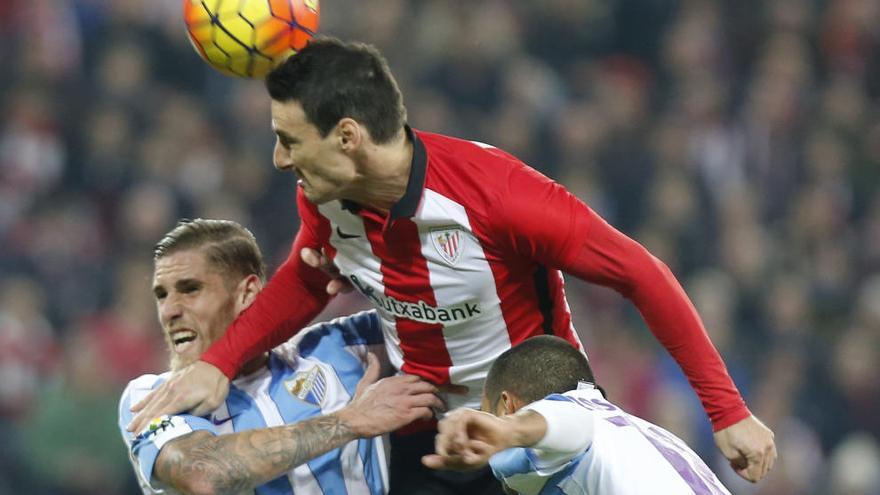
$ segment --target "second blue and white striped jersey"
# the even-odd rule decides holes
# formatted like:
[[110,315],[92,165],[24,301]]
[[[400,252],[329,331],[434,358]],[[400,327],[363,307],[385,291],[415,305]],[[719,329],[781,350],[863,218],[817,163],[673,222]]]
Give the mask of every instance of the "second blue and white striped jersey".
[[545,437],[531,448],[515,448],[500,452],[489,460],[494,474],[510,488],[523,495],[681,495],[731,495],[708,467],[681,439],[666,430],[627,413],[608,401],[590,383],[582,388],[562,394],[553,394],[522,409],[536,411],[546,419],[548,427]]
[[[130,382],[121,399],[119,413],[119,425],[144,494],[178,493],[152,476],[153,466],[163,446],[170,441],[192,432],[201,430],[219,435],[294,423],[339,410],[349,402],[364,371],[367,351],[384,353],[381,329],[375,312],[365,312],[303,329],[295,338],[273,350],[269,356],[268,365],[253,373],[233,379],[226,402],[205,417],[183,414],[155,419],[148,432],[135,436],[124,429],[133,417],[128,408],[170,377],[170,372],[159,375],[144,375]],[[382,437],[371,439],[360,439],[320,456],[257,488],[252,493],[259,495],[378,495],[387,493],[387,464]]]

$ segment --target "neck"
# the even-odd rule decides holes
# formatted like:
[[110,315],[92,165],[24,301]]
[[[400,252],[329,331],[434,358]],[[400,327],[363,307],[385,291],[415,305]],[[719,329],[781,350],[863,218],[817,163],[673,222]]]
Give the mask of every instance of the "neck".
[[403,197],[408,184],[413,153],[413,143],[408,139],[405,131],[401,129],[399,133],[390,143],[379,145],[371,144],[364,150],[361,165],[360,175],[352,192],[346,195],[346,199],[353,201],[362,206],[387,214],[393,205]]

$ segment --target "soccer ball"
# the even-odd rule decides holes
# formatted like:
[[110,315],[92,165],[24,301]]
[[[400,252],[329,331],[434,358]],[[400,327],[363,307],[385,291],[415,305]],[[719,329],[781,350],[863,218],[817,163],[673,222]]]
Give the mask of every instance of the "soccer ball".
[[320,13],[318,0],[183,0],[184,18],[190,40],[200,56],[212,66],[225,74],[242,77],[261,78],[290,55],[303,48],[314,35],[318,28]]

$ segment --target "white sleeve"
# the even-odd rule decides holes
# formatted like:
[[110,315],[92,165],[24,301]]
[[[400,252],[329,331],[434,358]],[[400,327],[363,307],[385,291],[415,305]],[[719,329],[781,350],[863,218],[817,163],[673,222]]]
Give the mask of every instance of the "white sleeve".
[[531,449],[536,457],[536,463],[542,470],[551,469],[566,463],[589,447],[592,442],[594,427],[594,418],[590,411],[559,396],[555,396],[561,399],[544,399],[525,406],[521,411],[533,411],[543,416],[547,423],[547,432]]

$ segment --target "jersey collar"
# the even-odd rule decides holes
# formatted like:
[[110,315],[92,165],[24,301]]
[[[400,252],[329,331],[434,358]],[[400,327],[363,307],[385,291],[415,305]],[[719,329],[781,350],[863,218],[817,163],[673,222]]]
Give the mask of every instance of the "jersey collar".
[[[409,178],[404,195],[391,207],[388,220],[392,221],[396,219],[414,216],[419,205],[423,194],[427,164],[427,153],[424,145],[409,125],[404,125],[407,138],[413,145],[413,153]],[[341,200],[342,208],[355,214],[361,211],[361,206],[355,202],[343,199]]]

